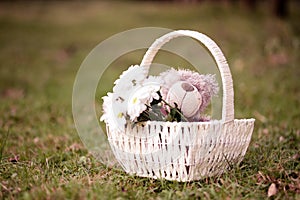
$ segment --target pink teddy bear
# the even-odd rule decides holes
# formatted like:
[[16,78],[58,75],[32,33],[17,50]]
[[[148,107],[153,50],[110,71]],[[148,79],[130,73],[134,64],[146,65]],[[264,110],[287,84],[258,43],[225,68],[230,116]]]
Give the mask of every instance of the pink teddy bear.
[[161,90],[162,98],[166,100],[170,105],[175,106],[175,103],[181,111],[186,118],[190,121],[206,121],[210,120],[202,115],[203,111],[206,109],[210,102],[212,97],[217,95],[219,90],[218,84],[216,80],[215,75],[207,74],[209,75],[203,75],[193,71],[189,70],[175,70],[173,68],[169,70],[160,74],[163,81],[163,87]]

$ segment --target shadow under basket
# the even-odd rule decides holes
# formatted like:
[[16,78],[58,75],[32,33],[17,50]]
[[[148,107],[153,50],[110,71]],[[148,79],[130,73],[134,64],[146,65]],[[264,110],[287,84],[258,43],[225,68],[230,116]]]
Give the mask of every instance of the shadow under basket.
[[123,133],[111,131],[108,125],[106,126],[108,138],[111,148],[116,158],[124,170],[128,173],[143,177],[160,178],[184,182],[203,179],[203,178],[222,174],[231,166],[241,162],[246,152],[250,142],[254,126],[255,119],[234,119],[233,89],[231,73],[225,58],[218,46],[209,38],[205,35],[195,31],[183,30],[168,33],[155,41],[148,50],[145,55],[140,66],[149,68],[154,57],[160,48],[171,39],[183,36],[191,37],[201,42],[209,51],[215,59],[221,75],[223,87],[223,96],[222,119],[205,122],[168,122],[148,121],[135,126],[127,125]]

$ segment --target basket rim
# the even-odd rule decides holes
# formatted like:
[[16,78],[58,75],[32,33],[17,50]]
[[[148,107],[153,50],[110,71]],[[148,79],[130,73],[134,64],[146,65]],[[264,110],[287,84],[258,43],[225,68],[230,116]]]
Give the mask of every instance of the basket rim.
[[151,121],[139,122],[139,123],[144,125],[159,124],[173,124],[192,125],[203,125],[207,124],[208,125],[214,123],[223,123],[238,122],[246,122],[244,121],[251,122],[255,122],[255,119],[253,118],[242,118],[240,119],[235,119],[231,121],[227,121],[227,122],[221,119],[222,120],[213,120],[202,122],[197,122],[199,121],[193,122],[185,122],[183,121],[179,122],[173,121],[175,122],[163,121]]

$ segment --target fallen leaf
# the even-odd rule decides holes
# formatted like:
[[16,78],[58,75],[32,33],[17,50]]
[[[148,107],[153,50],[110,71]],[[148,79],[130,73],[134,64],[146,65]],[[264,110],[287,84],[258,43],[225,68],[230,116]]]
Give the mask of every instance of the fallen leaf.
[[298,153],[295,154],[291,157],[295,160],[299,160],[300,158],[300,154]]
[[81,144],[77,143],[73,143],[73,144],[66,148],[65,151],[72,151],[70,152],[78,151],[83,148]]
[[280,136],[279,139],[280,142],[282,142],[286,139],[282,136]]
[[11,105],[10,108],[10,112],[11,116],[16,116],[17,112],[17,107],[13,105]]
[[262,175],[256,174],[257,184],[260,184],[264,182],[264,177],[260,176]]
[[17,173],[13,173],[11,176],[12,180],[13,179],[17,176]]
[[273,183],[269,186],[268,191],[268,197],[270,197],[276,195],[276,194],[278,191],[278,190],[275,183]]
[[253,114],[255,117],[256,118],[263,123],[266,123],[267,122],[267,118],[263,115],[257,111],[255,110],[253,113]]
[[284,65],[288,63],[289,59],[288,55],[284,52],[282,52],[278,53],[269,55],[268,60],[269,58],[269,62],[273,65]]
[[7,89],[2,92],[2,96],[6,98],[13,99],[20,99],[24,97],[24,90],[22,89],[13,88],[9,88]]
[[9,162],[16,163],[19,161],[19,157],[20,156],[16,155],[13,157],[9,158]]
[[64,50],[59,50],[56,54],[55,58],[57,62],[62,63],[66,62],[69,58],[69,57],[68,53]]
[[264,133],[262,134],[268,135],[269,134],[269,130],[266,128],[264,128],[262,132]]
[[65,118],[61,117],[57,117],[56,120],[59,124],[65,124]]
[[255,148],[259,148],[261,146],[257,143],[254,143],[253,146]]
[[296,184],[298,183],[290,183],[292,184],[288,184],[287,189],[290,191],[294,192],[298,194],[300,194],[300,183]]
[[4,190],[9,191],[8,187],[4,184],[8,184],[5,182],[1,183],[0,184],[0,185]]
[[36,136],[33,140],[33,141],[35,144],[39,143],[40,139],[37,137]]

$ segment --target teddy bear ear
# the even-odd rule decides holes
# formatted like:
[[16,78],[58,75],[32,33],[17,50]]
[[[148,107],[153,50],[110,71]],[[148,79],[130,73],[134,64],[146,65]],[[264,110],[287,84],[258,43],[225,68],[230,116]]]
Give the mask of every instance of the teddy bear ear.
[[190,84],[185,82],[184,81],[181,85],[182,88],[187,92],[191,92],[195,90],[196,88]]
[[215,74],[211,75],[213,74],[208,74],[206,75],[205,76],[205,81],[206,91],[211,97],[217,95],[219,91],[219,89],[218,82],[217,82]]

